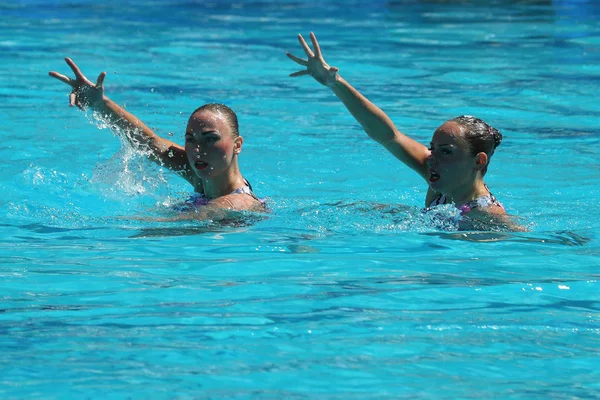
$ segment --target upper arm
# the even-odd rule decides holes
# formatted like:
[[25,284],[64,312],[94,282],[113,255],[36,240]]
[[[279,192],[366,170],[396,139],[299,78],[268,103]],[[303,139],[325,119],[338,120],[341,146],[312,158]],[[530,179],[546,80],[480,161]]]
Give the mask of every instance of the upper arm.
[[380,142],[385,148],[397,158],[417,173],[426,180],[428,179],[427,164],[427,160],[430,155],[429,148],[396,130],[394,137],[384,142]]
[[165,167],[177,173],[193,185],[196,186],[196,182],[195,175],[190,166],[185,150],[185,148],[171,141],[157,137],[154,142],[153,156],[152,159],[160,165]]

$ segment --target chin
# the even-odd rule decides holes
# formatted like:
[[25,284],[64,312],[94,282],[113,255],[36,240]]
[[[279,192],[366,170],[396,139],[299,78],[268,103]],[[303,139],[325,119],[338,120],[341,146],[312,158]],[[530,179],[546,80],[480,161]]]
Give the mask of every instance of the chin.
[[204,179],[208,179],[215,178],[221,175],[223,175],[224,171],[220,169],[221,170],[206,168],[208,169],[202,170],[196,170],[196,175],[201,178]]

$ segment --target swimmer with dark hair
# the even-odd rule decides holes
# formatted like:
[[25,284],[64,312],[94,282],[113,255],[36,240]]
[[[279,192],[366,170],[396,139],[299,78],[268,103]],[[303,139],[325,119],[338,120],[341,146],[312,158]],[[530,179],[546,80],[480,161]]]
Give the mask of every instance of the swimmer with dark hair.
[[211,103],[201,106],[192,113],[188,120],[185,137],[185,147],[159,136],[139,119],[108,98],[104,93],[104,80],[107,73],[103,72],[98,76],[96,84],[89,81],[71,59],[65,58],[66,62],[75,75],[74,79],[53,71],[49,75],[69,85],[71,89],[69,104],[83,110],[87,108],[92,110],[113,129],[124,133],[129,142],[133,145],[144,150],[150,159],[180,175],[193,186],[195,193],[184,205],[190,219],[219,219],[227,217],[227,211],[265,211],[264,204],[253,192],[249,183],[243,176],[238,165],[238,159],[244,140],[239,134],[237,116],[230,108],[222,104]]
[[460,229],[485,229],[491,225],[514,230],[524,230],[508,219],[504,207],[491,192],[483,180],[495,150],[502,141],[502,134],[482,120],[471,116],[461,116],[447,121],[435,130],[429,147],[421,144],[399,131],[388,116],[340,76],[338,68],[328,65],[324,59],[315,35],[311,31],[310,36],[314,51],[309,46],[300,34],[298,39],[308,59],[303,59],[289,53],[285,53],[291,60],[306,68],[289,75],[295,77],[308,75],[313,77],[319,83],[330,88],[335,95],[340,99],[352,115],[361,125],[369,137],[384,147],[397,158],[420,175],[428,183],[428,190],[425,201],[425,207],[429,209],[442,204],[454,204],[461,214]]

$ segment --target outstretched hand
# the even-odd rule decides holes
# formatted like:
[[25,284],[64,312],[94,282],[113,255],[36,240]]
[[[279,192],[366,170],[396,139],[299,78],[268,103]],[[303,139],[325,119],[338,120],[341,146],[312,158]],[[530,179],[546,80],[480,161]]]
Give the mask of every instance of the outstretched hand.
[[69,58],[65,58],[65,60],[75,75],[75,80],[59,73],[53,71],[49,72],[49,75],[71,86],[72,90],[69,97],[69,102],[70,106],[76,106],[83,110],[88,106],[92,107],[103,99],[104,93],[104,89],[103,84],[106,72],[99,73],[95,86],[90,80],[86,78],[75,63]]
[[298,39],[308,59],[305,60],[295,56],[288,52],[286,54],[289,58],[298,64],[306,67],[306,69],[290,74],[291,77],[310,75],[322,85],[329,86],[336,82],[338,75],[338,68],[330,66],[326,63],[322,55],[320,47],[313,32],[311,32],[310,35],[314,50],[314,54],[300,33]]

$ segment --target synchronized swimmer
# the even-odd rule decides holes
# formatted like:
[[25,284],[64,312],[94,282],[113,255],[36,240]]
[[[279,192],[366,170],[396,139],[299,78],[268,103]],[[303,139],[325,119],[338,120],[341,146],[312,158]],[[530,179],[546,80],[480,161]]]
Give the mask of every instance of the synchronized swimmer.
[[230,108],[222,104],[206,104],[193,111],[187,123],[184,147],[159,136],[139,119],[108,98],[104,93],[104,80],[107,73],[101,72],[95,85],[85,77],[78,67],[70,58],[65,58],[66,62],[75,75],[75,80],[52,70],[49,75],[71,86],[70,105],[82,109],[89,108],[100,114],[108,123],[111,128],[123,132],[132,145],[144,148],[151,160],[173,171],[185,179],[193,186],[195,193],[186,203],[184,209],[189,210],[188,214],[179,217],[206,220],[216,220],[228,218],[228,211],[265,211],[264,203],[254,194],[249,182],[242,176],[238,163],[238,159],[244,140],[239,134],[237,116]]
[[[502,134],[479,118],[464,115],[449,120],[436,129],[428,147],[400,132],[388,116],[340,76],[338,68],[326,64],[315,35],[311,31],[312,50],[300,34],[298,39],[306,55],[306,60],[286,52],[291,60],[305,68],[289,75],[293,77],[309,75],[321,84],[330,88],[372,139],[383,146],[398,159],[419,174],[429,184],[425,204],[426,209],[445,204],[454,204],[463,218],[459,222],[459,229],[487,229],[491,226],[515,230],[525,230],[509,219],[504,207],[489,190],[483,179],[495,150],[502,141]],[[239,134],[237,116],[228,106],[213,103],[202,106],[192,113],[187,124],[184,147],[160,137],[136,117],[108,98],[104,93],[105,71],[100,74],[95,85],[88,80],[70,58],[65,59],[75,75],[75,80],[52,70],[49,75],[71,86],[70,105],[81,109],[90,108],[100,114],[112,128],[120,130],[133,145],[145,147],[149,158],[182,176],[194,187],[195,195],[187,201],[184,208],[193,219],[221,219],[226,217],[228,211],[265,211],[264,203],[258,199],[241,173],[238,164],[238,156],[242,149],[243,139]]]
[[340,76],[338,68],[328,65],[325,61],[315,34],[310,32],[314,53],[300,34],[298,39],[308,59],[300,58],[290,53],[286,53],[289,59],[306,68],[289,75],[295,77],[309,75],[322,85],[329,87],[363,128],[368,136],[384,147],[397,158],[424,178],[428,184],[428,190],[425,201],[425,207],[430,208],[444,204],[453,204],[460,210],[461,218],[460,229],[476,229],[491,225],[517,230],[524,229],[515,225],[508,218],[504,207],[489,190],[483,179],[495,149],[501,142],[502,134],[482,120],[471,116],[462,116],[449,120],[435,130],[429,148],[399,131],[388,116]]

